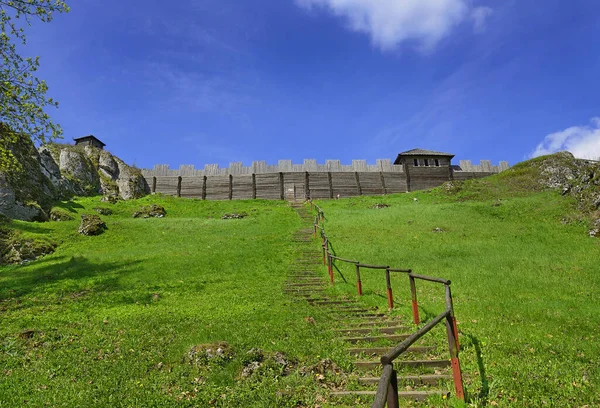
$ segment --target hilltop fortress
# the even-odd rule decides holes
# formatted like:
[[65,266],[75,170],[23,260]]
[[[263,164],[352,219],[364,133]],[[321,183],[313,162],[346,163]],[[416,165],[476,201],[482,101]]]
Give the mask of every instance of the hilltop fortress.
[[157,193],[209,200],[254,199],[284,199],[327,198],[407,192],[432,188],[450,180],[462,180],[485,177],[509,169],[509,162],[501,161],[496,167],[487,160],[482,160],[479,165],[474,165],[468,160],[461,160],[459,165],[452,165],[453,154],[420,149],[413,149],[399,154],[394,162],[389,159],[378,159],[375,165],[368,165],[365,160],[353,160],[351,165],[342,165],[339,160],[327,160],[325,164],[318,164],[314,159],[305,159],[303,164],[292,164],[291,160],[279,160],[278,165],[267,165],[265,161],[254,161],[251,166],[244,166],[241,162],[233,163],[227,168],[221,168],[216,164],[208,164],[202,169],[197,169],[192,165],[183,165],[178,169],[170,169],[168,165],[157,165],[152,169],[141,169],[142,173],[152,193]]

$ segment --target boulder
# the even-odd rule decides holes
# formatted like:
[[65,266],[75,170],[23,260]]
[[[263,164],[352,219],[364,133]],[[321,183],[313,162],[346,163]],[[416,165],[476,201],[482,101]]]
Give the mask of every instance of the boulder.
[[73,220],[73,217],[67,212],[63,210],[57,208],[50,210],[50,220],[55,221],[68,221]]
[[7,181],[4,175],[0,174],[0,214],[1,214],[11,219],[25,220],[26,221],[43,220],[47,217],[43,209],[34,201],[32,201],[25,203],[18,198],[16,192]]
[[161,218],[166,215],[166,210],[161,206],[153,204],[149,206],[142,206],[139,211],[137,211],[133,214],[133,218],[151,218],[149,217]]
[[80,217],[82,218],[78,231],[81,235],[92,236],[98,235],[104,232],[107,228],[106,223],[97,215],[90,215],[84,214]]
[[102,215],[112,215],[113,213],[113,211],[111,209],[102,207],[96,207],[92,209]]
[[0,227],[0,265],[24,263],[29,262],[48,254],[54,252],[56,245],[47,241],[30,239],[25,239],[21,237],[20,233],[10,230],[6,228]]

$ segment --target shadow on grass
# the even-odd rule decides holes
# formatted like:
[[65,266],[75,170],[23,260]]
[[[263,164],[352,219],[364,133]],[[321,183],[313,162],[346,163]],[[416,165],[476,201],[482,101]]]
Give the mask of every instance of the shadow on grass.
[[344,282],[344,283],[348,283],[344,275],[338,266],[334,263],[332,263],[333,267],[338,273],[342,278]]
[[72,201],[68,201],[64,202],[58,202],[54,204],[54,206],[68,211],[73,213],[77,213],[76,209],[83,209],[84,207],[82,205]]
[[62,257],[47,257],[26,266],[11,269],[2,274],[3,285],[0,289],[0,301],[11,298],[19,298],[35,292],[44,291],[46,286],[52,285],[55,289],[60,291],[61,282],[69,282],[65,287],[65,291],[73,288],[71,282],[93,278],[100,277],[100,281],[96,279],[89,283],[102,290],[117,290],[117,280],[126,273],[132,272],[141,261],[93,263],[84,257]]
[[487,378],[485,367],[483,360],[481,348],[481,344],[477,337],[470,334],[463,333],[463,335],[470,340],[474,348],[476,355],[476,359],[478,367],[480,377],[481,381],[481,390],[478,395],[478,399],[479,398],[483,404],[487,404],[489,395],[489,382]]
[[5,225],[9,228],[16,231],[32,233],[37,234],[41,234],[50,233],[52,230],[46,227],[45,223],[39,222],[11,222]]

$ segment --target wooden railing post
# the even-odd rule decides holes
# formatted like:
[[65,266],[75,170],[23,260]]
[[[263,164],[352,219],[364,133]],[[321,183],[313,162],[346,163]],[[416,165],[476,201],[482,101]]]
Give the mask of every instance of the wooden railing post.
[[357,289],[359,297],[360,296],[362,296],[362,285],[360,275],[360,266],[357,262],[356,267],[357,285]]
[[329,251],[327,251],[328,263],[328,269],[330,277],[330,281],[333,285],[334,281],[333,264],[333,260]]
[[454,383],[455,387],[456,397],[462,400],[465,398],[464,393],[463,383],[461,370],[459,358],[458,353],[457,341],[454,329],[453,320],[450,312],[446,317],[446,324],[448,339],[448,344],[450,353],[452,370]]
[[396,370],[392,370],[390,382],[388,386],[387,397],[387,408],[399,408],[399,400],[398,387],[397,374]]
[[416,325],[420,324],[420,318],[419,314],[417,296],[415,279],[413,276],[409,275],[411,293],[412,301],[412,307],[414,324]]
[[447,308],[450,312],[452,322],[452,326],[454,333],[454,337],[456,342],[456,346],[458,351],[460,350],[458,331],[456,320],[454,313],[452,296],[451,291],[450,285],[446,283],[445,287],[446,293],[446,302]]
[[385,271],[386,276],[387,296],[389,310],[394,308],[393,297],[390,275],[389,267],[387,267]]

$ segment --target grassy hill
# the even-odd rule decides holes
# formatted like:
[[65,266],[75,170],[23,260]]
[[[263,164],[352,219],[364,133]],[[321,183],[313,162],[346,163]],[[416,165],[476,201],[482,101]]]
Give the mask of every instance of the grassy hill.
[[[42,236],[60,242],[57,252],[28,265],[0,267],[0,406],[210,406],[295,406],[297,401],[314,402],[318,385],[311,378],[297,374],[283,376],[276,365],[268,371],[241,381],[240,374],[247,351],[258,347],[266,353],[282,352],[289,359],[305,366],[316,364],[327,355],[343,363],[347,356],[331,344],[331,333],[321,330],[320,323],[324,318],[306,304],[292,304],[281,288],[295,253],[289,236],[300,226],[299,218],[286,203],[261,201],[239,202],[207,202],[160,197],[102,205],[112,209],[115,214],[103,217],[109,229],[97,238],[77,235],[78,214],[95,212],[91,209],[100,205],[98,196],[61,204],[77,218],[72,221],[41,223],[12,222],[12,227],[21,231],[28,237]],[[234,356],[198,365],[187,361],[193,347],[226,341]],[[131,216],[140,206],[152,203],[163,205],[168,211],[166,218],[135,219]],[[247,218],[222,220],[223,213],[248,212]],[[316,325],[304,320],[308,315],[317,320]]]
[[[384,197],[363,197],[319,202],[327,217],[325,228],[337,255],[363,262],[411,268],[415,273],[446,278],[452,281],[455,308],[463,349],[461,357],[469,391],[476,403],[506,406],[595,406],[599,405],[600,359],[598,354],[600,303],[600,240],[588,237],[589,221],[581,209],[581,200],[544,188],[539,158],[499,175],[458,185],[447,185],[430,191]],[[362,281],[366,295],[364,301],[370,304],[382,304],[386,281],[382,273],[363,272]],[[431,317],[442,311],[443,295],[435,285],[420,284],[419,299],[422,312]],[[397,302],[408,312],[410,305],[410,294],[406,276],[393,276],[392,284]],[[336,284],[336,291],[355,293],[354,267],[340,264],[340,271],[349,282]],[[388,204],[387,208],[373,208],[376,203]]]
[[[0,406],[215,406],[232,407],[327,406],[327,390],[310,371],[327,356],[347,372],[351,366],[343,346],[328,329],[332,322],[321,310],[300,302],[293,303],[281,289],[297,254],[290,237],[303,225],[287,203],[260,201],[209,202],[155,196],[109,205],[114,215],[102,216],[109,229],[98,237],[81,237],[76,231],[80,214],[91,213],[100,204],[97,196],[58,204],[76,218],[72,221],[41,223],[10,222],[9,226],[25,236],[59,244],[55,253],[28,264],[0,267]],[[538,160],[490,178],[445,186],[431,191],[380,197],[361,197],[319,202],[326,214],[325,227],[337,255],[366,262],[411,268],[418,273],[451,279],[463,350],[461,359],[472,404],[507,406],[594,406],[599,404],[600,364],[598,353],[600,302],[600,240],[588,237],[588,218],[578,197],[547,189],[538,182],[542,176]],[[364,271],[363,275],[364,303],[385,308],[385,281],[380,273]],[[439,288],[420,283],[418,288],[422,317],[430,318],[442,310]],[[243,367],[259,347],[268,361],[279,351],[289,363],[289,370],[273,362],[250,376],[242,376]],[[394,276],[392,282],[398,313],[409,315],[410,294],[406,277]],[[332,292],[355,296],[353,268],[341,265]],[[141,206],[153,203],[166,207],[166,218],[134,219],[131,214]],[[223,213],[248,212],[247,218],[222,220]],[[219,346],[224,351],[215,358],[203,351]],[[388,208],[371,208],[382,201]],[[323,265],[314,267],[326,276]]]

